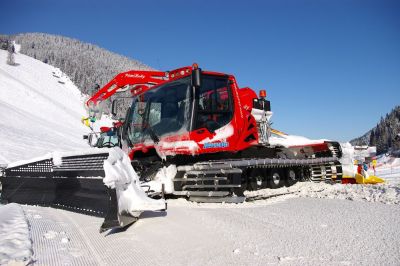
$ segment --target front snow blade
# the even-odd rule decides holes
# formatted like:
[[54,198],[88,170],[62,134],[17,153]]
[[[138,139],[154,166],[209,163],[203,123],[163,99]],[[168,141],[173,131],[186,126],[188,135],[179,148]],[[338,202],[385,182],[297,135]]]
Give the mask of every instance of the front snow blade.
[[137,221],[141,213],[137,213],[137,215],[135,215],[129,214],[125,212],[121,214],[119,212],[118,203],[116,193],[116,189],[112,189],[108,188],[108,195],[110,196],[109,209],[103,223],[100,228],[99,232],[102,233],[110,229],[121,228],[122,228],[131,224]]
[[[2,185],[2,190],[0,199],[2,203],[9,203],[13,202],[22,204],[48,206],[65,209],[76,212],[105,218],[100,230],[102,232],[109,229],[124,227],[136,221],[139,217],[126,214],[120,215],[118,209],[118,205],[115,189],[111,189],[105,186],[103,182],[104,175],[103,164],[104,160],[108,158],[108,152],[101,152],[77,155],[71,155],[55,158],[51,157],[11,166],[5,169],[3,175],[0,175],[0,181]],[[56,161],[57,165],[53,162]]]

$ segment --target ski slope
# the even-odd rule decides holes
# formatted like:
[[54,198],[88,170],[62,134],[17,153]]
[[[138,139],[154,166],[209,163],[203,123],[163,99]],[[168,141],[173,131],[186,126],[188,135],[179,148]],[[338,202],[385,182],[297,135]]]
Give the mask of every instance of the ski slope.
[[14,161],[28,159],[54,151],[66,151],[88,147],[82,137],[88,130],[80,121],[86,113],[83,104],[83,99],[79,90],[60,70],[27,56],[17,53],[15,59],[17,66],[6,65],[7,51],[0,50],[0,164],[7,164]]
[[396,158],[391,156],[387,156],[385,155],[378,158],[378,163],[376,171],[377,176],[379,176],[385,179],[388,183],[395,184],[400,184],[400,158]]

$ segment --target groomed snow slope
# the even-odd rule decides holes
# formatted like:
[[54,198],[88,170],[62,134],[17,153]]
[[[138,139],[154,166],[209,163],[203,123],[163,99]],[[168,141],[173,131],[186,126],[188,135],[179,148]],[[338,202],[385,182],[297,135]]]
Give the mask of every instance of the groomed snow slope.
[[24,265],[28,264],[32,258],[32,243],[30,237],[29,227],[27,219],[21,206],[14,203],[12,203],[5,206],[0,206],[0,265],[4,265],[13,262],[15,263],[20,262]]
[[[267,265],[271,264],[302,265],[399,265],[400,227],[399,216],[400,188],[389,184],[364,186],[360,185],[331,185],[323,183],[303,182],[289,188],[269,189],[246,193],[251,201],[240,204],[201,204],[189,202],[184,199],[168,200],[168,212],[144,212],[136,223],[122,231],[115,230],[100,235],[98,231],[103,219],[52,208],[32,206],[22,206],[30,227],[30,234],[35,265],[226,265]],[[17,251],[22,254],[30,252],[30,248],[21,246]],[[2,257],[4,262],[10,262],[7,257]],[[0,206],[0,212],[8,206]],[[2,245],[11,245],[6,241]]]
[[89,130],[79,121],[86,114],[80,92],[72,82],[66,77],[61,75],[59,70],[42,62],[21,54],[16,54],[15,59],[17,66],[6,65],[7,51],[0,50],[0,164],[6,164],[14,161],[21,160],[43,155],[48,152],[72,150],[82,148],[87,148],[87,144],[82,139],[82,135]]
[[383,178],[388,182],[392,184],[400,184],[400,158],[397,158],[390,156],[383,155],[378,158],[378,162],[376,171],[376,175]]
[[375,202],[312,198],[300,198],[295,195],[286,195],[259,201],[240,204],[194,204],[182,199],[168,201],[169,208],[166,213],[144,212],[139,220],[125,231],[113,231],[104,235],[97,233],[103,219],[55,209],[31,206],[23,206],[31,227],[35,265],[278,265],[399,265],[400,261],[399,249],[400,243],[399,217],[400,213],[399,205]]

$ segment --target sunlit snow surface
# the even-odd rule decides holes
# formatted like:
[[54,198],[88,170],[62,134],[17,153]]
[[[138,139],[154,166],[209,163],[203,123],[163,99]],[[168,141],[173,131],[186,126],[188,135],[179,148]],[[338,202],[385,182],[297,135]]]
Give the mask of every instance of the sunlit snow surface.
[[[123,231],[112,231],[106,235],[97,233],[103,219],[56,209],[30,206],[22,206],[30,225],[30,232],[36,265],[233,265],[273,265],[277,264],[300,265],[398,265],[399,259],[400,231],[398,218],[400,214],[398,187],[390,185],[334,185],[305,182],[290,187],[275,190],[267,189],[246,193],[251,201],[240,204],[205,204],[193,203],[181,198],[168,200],[168,213],[144,212],[136,223]],[[29,248],[21,249],[17,252],[28,252]]]
[[13,203],[4,206],[0,206],[0,265],[4,265],[11,262],[22,262],[24,265],[30,262],[32,257],[32,253],[31,240],[29,234],[29,228],[28,223],[23,210],[20,205]]
[[[71,150],[88,146],[81,136],[89,130],[79,121],[86,113],[83,104],[83,99],[80,92],[70,80],[65,76],[58,78],[57,72],[61,73],[58,69],[27,56],[20,54],[15,54],[16,67],[6,64],[7,51],[0,50],[0,164],[5,164],[18,160],[29,159],[33,157],[41,156],[49,152]],[[64,84],[59,82],[62,77]]]

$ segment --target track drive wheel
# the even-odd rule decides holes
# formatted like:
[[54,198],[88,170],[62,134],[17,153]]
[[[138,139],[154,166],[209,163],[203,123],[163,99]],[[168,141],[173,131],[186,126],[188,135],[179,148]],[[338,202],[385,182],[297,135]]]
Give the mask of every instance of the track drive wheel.
[[266,184],[265,183],[265,173],[262,169],[254,168],[256,169],[252,169],[250,177],[248,189],[251,190],[256,190],[264,188]]
[[275,169],[271,169],[270,172],[267,182],[269,187],[273,189],[279,188],[283,186],[284,184],[284,177],[281,170]]
[[249,170],[248,170],[243,174],[241,176],[241,186],[239,187],[233,188],[233,190],[232,192],[237,196],[242,197],[244,196],[244,192],[248,189],[250,185],[248,184],[247,177],[249,174]]
[[287,168],[286,170],[285,168],[285,186],[289,187],[290,186],[294,185],[299,179],[299,177],[298,170],[296,169],[291,168]]

